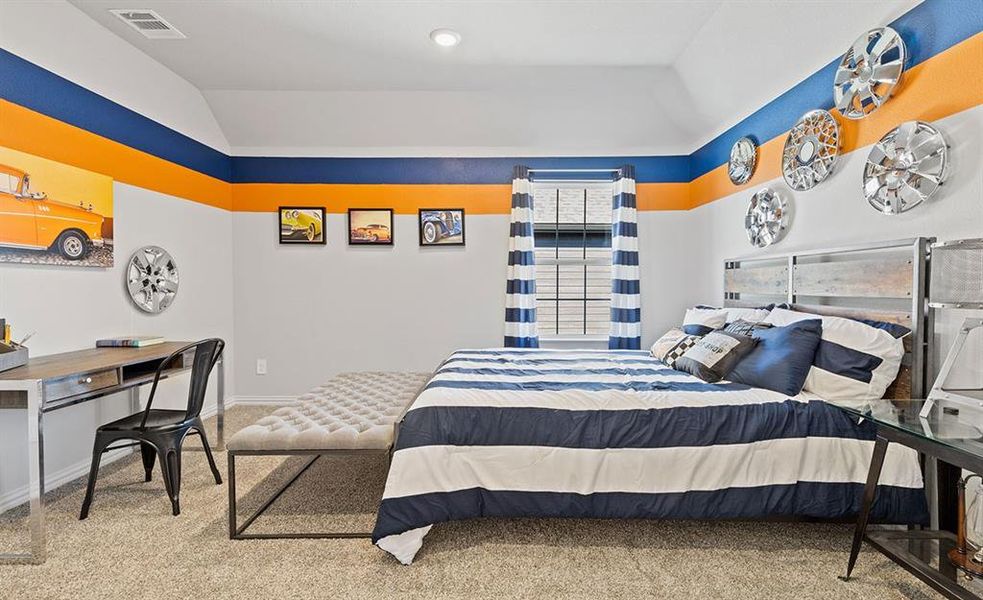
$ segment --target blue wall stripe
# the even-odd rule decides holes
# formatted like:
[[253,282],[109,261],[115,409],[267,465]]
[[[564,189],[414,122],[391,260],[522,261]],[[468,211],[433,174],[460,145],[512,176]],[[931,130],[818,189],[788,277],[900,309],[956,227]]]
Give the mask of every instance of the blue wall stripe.
[[[795,484],[656,494],[617,492],[583,494],[556,492],[493,491],[479,488],[386,499],[381,502],[372,538],[373,544],[385,537],[436,523],[483,517],[648,518],[667,519],[759,519],[769,517],[791,516],[830,519],[855,518],[860,509],[863,483],[833,483],[799,482]],[[872,523],[928,525],[927,503],[923,489],[878,485],[871,513]]]
[[227,155],[106,98],[0,48],[0,97],[11,102],[101,136],[224,181],[231,181],[231,159]]
[[[753,113],[690,155],[690,180],[695,179],[728,162],[731,147],[741,136],[750,136],[759,144],[785,133],[804,113],[814,109],[829,109],[833,107],[832,88],[836,67],[842,59],[838,56],[821,69]],[[910,68],[983,31],[983,3],[976,0],[959,1],[949,0],[926,0],[889,24],[904,38],[909,56],[906,68]],[[857,36],[866,29],[858,24]]]
[[330,183],[353,184],[367,183],[384,184],[505,184],[511,181],[512,169],[515,164],[522,164],[534,168],[619,168],[627,162],[635,165],[639,182],[677,182],[684,183],[689,181],[689,156],[672,156],[600,157],[558,157],[444,158],[309,158],[287,157],[233,157],[233,183]]

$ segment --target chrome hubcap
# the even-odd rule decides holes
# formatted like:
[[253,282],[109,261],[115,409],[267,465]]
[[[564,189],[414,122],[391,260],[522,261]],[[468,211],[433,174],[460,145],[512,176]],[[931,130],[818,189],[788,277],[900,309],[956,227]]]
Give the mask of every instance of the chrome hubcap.
[[179,280],[177,267],[172,257],[163,249],[150,245],[139,250],[133,256],[128,264],[127,281],[128,290],[135,304],[142,310],[152,313],[160,313],[173,302],[178,288]]
[[73,257],[77,257],[82,255],[84,248],[82,241],[78,238],[73,236],[66,239],[63,245],[66,254]]

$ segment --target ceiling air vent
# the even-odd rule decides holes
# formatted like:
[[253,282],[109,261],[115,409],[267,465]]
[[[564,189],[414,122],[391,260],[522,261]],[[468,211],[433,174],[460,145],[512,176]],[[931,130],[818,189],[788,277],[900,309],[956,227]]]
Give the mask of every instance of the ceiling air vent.
[[131,27],[149,39],[182,39],[187,37],[152,10],[142,9],[113,9],[109,11]]

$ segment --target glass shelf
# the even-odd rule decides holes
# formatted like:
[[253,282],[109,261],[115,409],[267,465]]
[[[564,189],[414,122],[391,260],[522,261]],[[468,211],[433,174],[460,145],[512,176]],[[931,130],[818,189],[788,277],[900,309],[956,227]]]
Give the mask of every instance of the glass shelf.
[[858,408],[854,403],[835,401],[828,402],[855,416],[873,421],[879,426],[885,427],[935,443],[941,444],[961,453],[972,456],[983,462],[983,429],[975,424],[983,425],[983,411],[944,400],[937,400],[926,419],[919,416],[924,400],[913,400],[880,400],[869,404],[863,408]]
[[928,575],[928,578],[918,577],[948,597],[963,599],[975,599],[983,597],[983,580],[976,578],[970,578],[953,566],[948,559],[948,552],[955,547],[955,537],[952,533],[923,530],[909,530],[885,526],[869,528],[866,536],[867,541],[893,560],[915,575]]

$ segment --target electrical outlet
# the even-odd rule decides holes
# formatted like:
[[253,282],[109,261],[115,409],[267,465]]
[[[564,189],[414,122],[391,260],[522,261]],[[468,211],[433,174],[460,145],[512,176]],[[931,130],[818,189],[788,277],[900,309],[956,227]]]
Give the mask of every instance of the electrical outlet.
[[267,361],[264,357],[256,360],[256,375],[267,375]]

